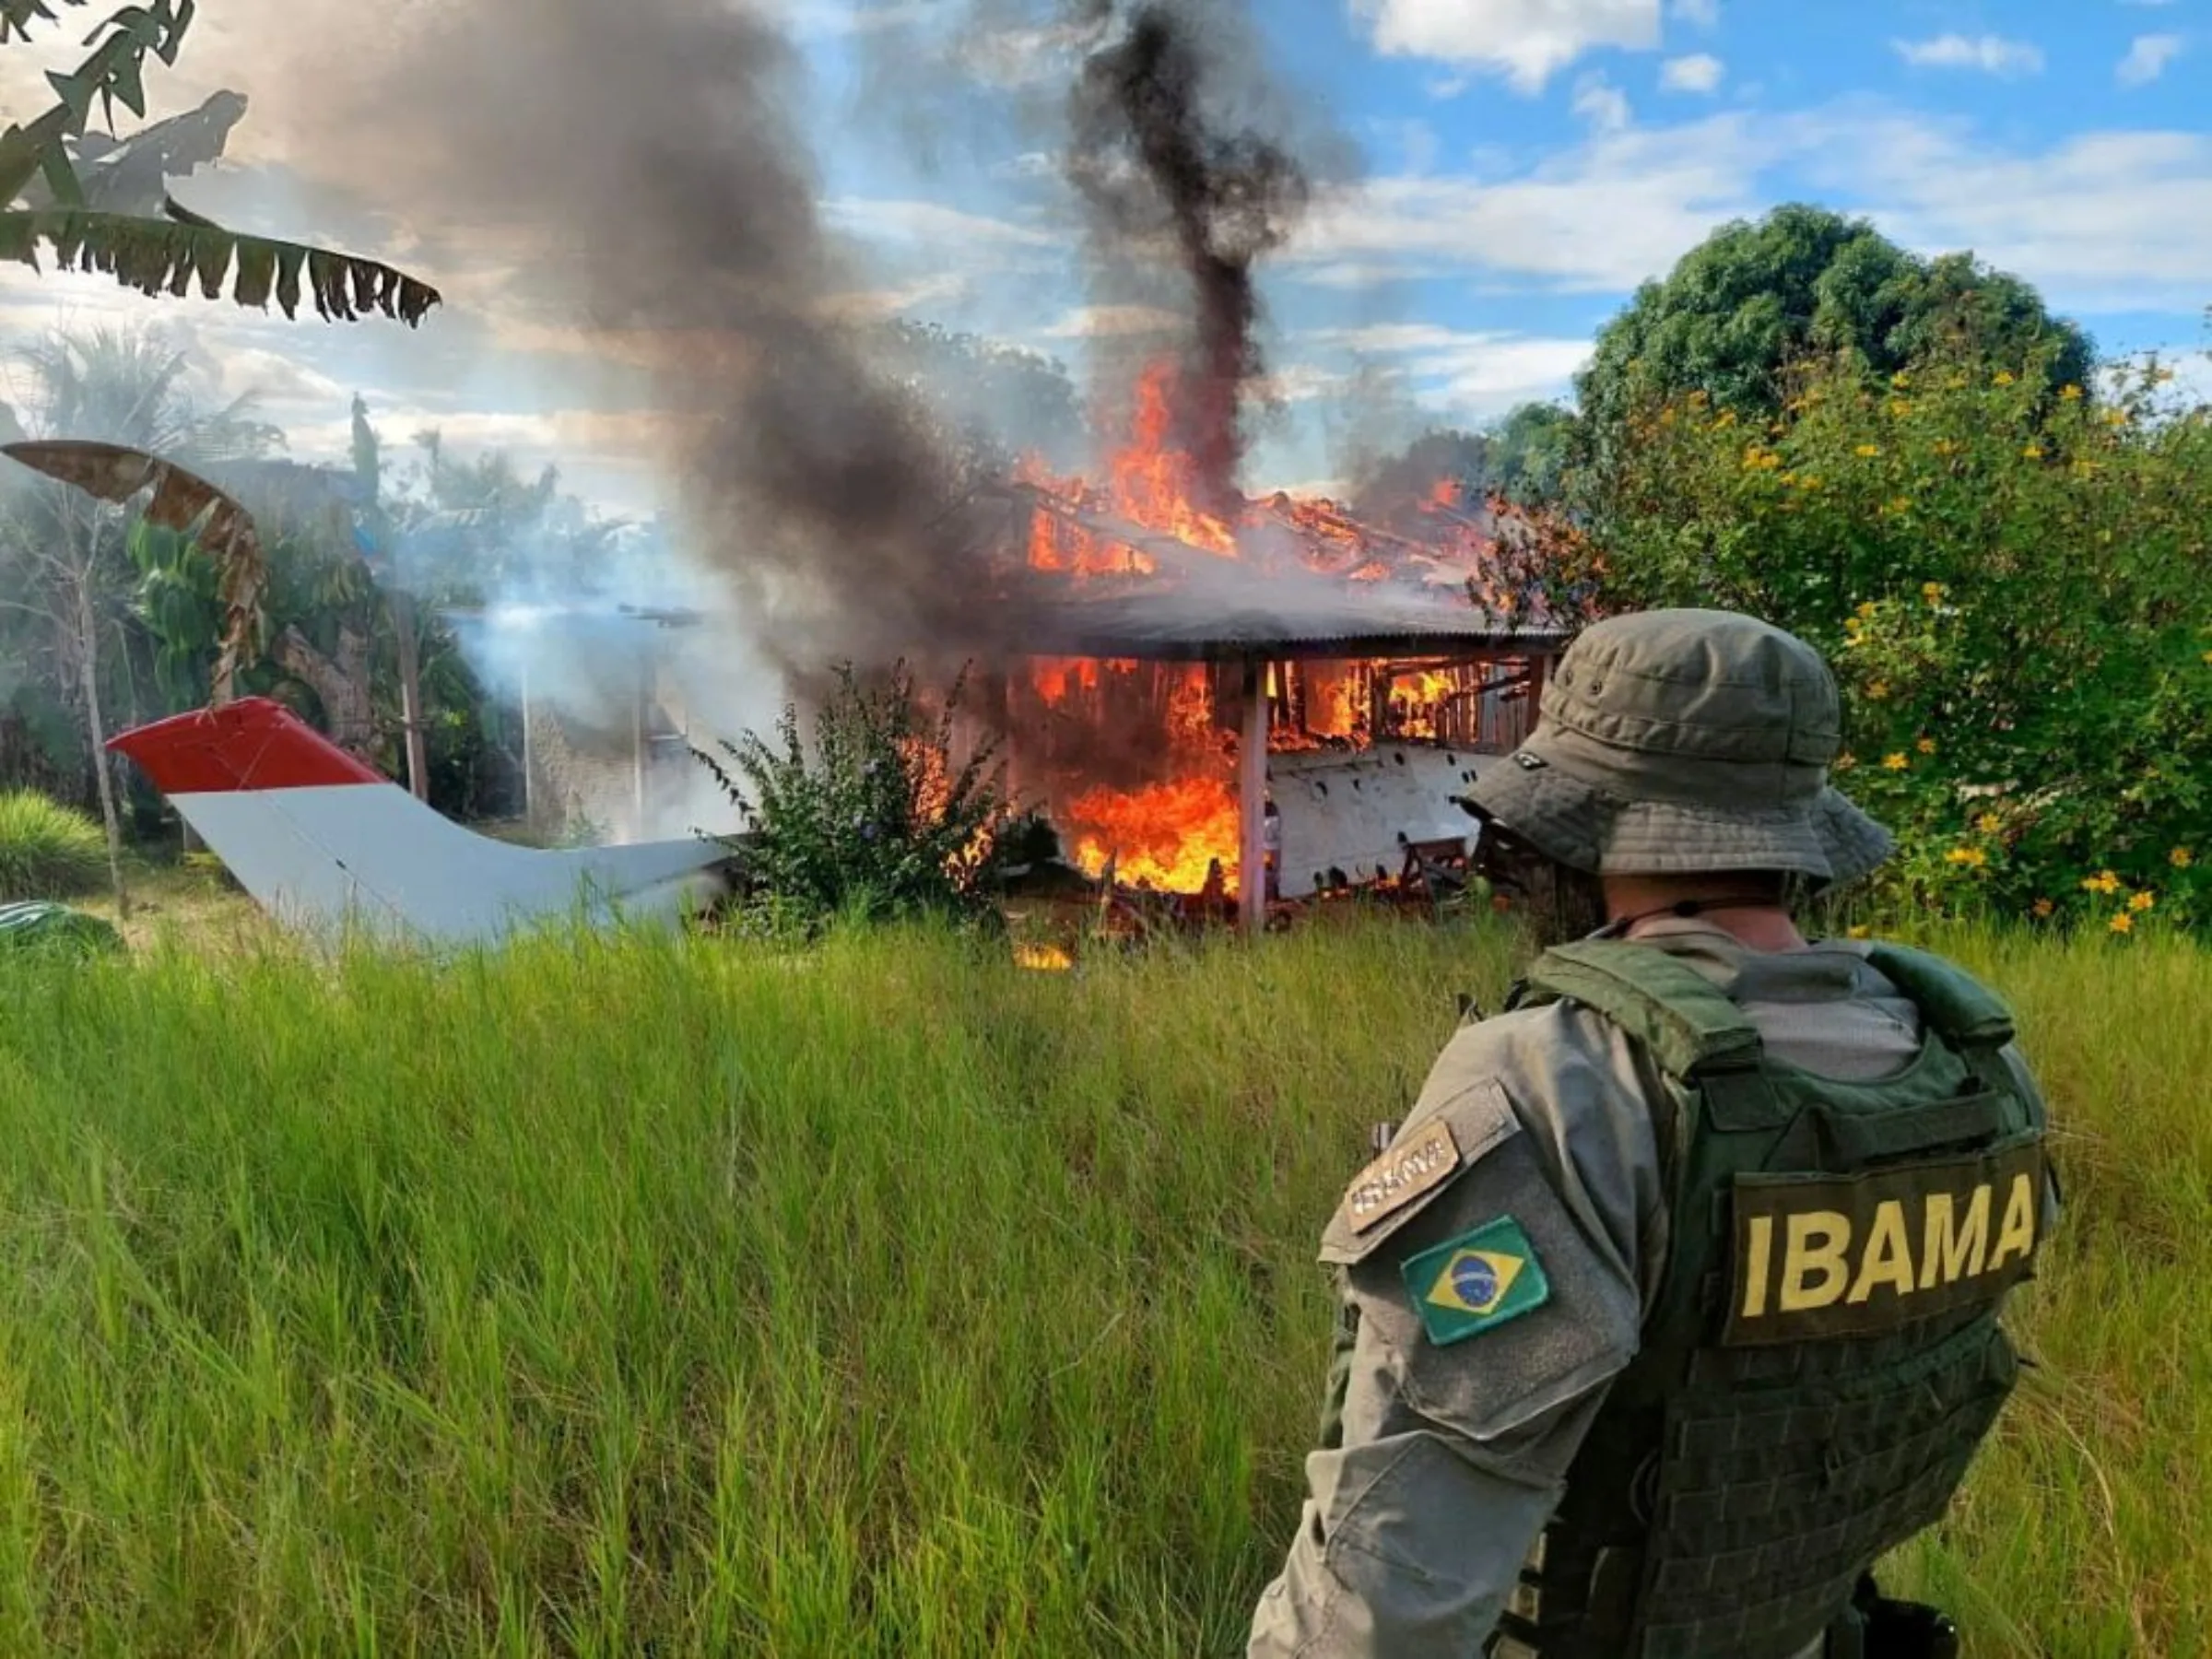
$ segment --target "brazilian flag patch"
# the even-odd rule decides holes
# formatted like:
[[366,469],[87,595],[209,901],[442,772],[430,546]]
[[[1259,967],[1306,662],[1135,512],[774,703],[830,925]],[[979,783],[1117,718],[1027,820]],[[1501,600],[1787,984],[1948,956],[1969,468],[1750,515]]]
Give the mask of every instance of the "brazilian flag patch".
[[1440,1347],[1471,1337],[1544,1305],[1551,1291],[1532,1243],[1510,1215],[1418,1254],[1402,1264],[1402,1274],[1430,1341]]

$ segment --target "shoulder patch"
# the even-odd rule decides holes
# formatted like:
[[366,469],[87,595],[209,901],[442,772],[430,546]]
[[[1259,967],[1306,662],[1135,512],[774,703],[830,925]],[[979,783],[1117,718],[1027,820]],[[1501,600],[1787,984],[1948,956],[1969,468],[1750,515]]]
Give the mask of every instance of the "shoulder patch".
[[1460,1153],[1448,1124],[1441,1117],[1432,1120],[1406,1146],[1392,1148],[1366,1167],[1353,1181],[1342,1203],[1345,1218],[1355,1233],[1361,1231],[1450,1176],[1459,1167]]
[[1402,1266],[1403,1277],[1430,1343],[1440,1347],[1478,1335],[1544,1305],[1550,1298],[1550,1288],[1534,1246],[1515,1219],[1509,1214],[1406,1260]]

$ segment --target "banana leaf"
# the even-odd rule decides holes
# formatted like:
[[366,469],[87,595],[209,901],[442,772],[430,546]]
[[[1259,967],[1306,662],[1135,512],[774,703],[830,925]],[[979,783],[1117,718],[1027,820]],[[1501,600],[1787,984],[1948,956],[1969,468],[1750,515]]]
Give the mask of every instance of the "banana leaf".
[[147,521],[193,536],[216,562],[225,621],[222,649],[214,672],[212,702],[218,707],[229,700],[239,668],[259,660],[262,651],[262,598],[269,577],[257,527],[250,512],[234,497],[197,475],[138,449],[93,441],[64,440],[0,444],[0,453],[40,473],[112,503],[124,504],[151,485],[154,496],[144,512]]

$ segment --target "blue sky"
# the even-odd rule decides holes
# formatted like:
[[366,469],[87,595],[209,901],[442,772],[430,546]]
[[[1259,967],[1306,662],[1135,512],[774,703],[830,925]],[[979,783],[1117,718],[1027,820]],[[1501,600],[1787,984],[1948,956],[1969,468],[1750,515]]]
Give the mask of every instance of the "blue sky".
[[[1346,147],[1296,240],[1266,267],[1267,354],[1288,416],[1255,456],[1253,485],[1322,483],[1336,470],[1347,412],[1380,385],[1397,423],[1483,423],[1529,397],[1563,396],[1594,334],[1630,297],[1721,222],[1797,199],[1862,214],[1925,253],[1965,248],[2030,280],[2111,352],[2201,350],[2212,266],[2212,0],[1265,0],[1261,29],[1300,122]],[[0,282],[0,330],[16,336],[59,321],[144,316],[187,340],[210,391],[257,390],[304,457],[337,453],[352,390],[364,391],[392,437],[435,421],[457,448],[501,443],[530,463],[559,459],[574,486],[612,507],[640,512],[660,500],[651,389],[542,310],[519,307],[496,261],[474,265],[305,139],[309,89],[287,87],[302,41],[347,26],[336,0],[213,0],[162,102],[176,108],[223,84],[255,100],[229,169],[178,189],[195,207],[432,265],[450,300],[420,330],[270,322],[202,302],[150,304],[90,277]],[[855,301],[1025,342],[1081,368],[1144,350],[1156,317],[1094,305],[1075,257],[1070,206],[1030,135],[982,121],[994,98],[1066,74],[1050,36],[957,33],[934,0],[779,0],[816,73],[808,105],[828,223],[853,241]],[[929,168],[882,114],[883,65],[924,63],[933,46],[958,61],[931,85],[964,127]]]

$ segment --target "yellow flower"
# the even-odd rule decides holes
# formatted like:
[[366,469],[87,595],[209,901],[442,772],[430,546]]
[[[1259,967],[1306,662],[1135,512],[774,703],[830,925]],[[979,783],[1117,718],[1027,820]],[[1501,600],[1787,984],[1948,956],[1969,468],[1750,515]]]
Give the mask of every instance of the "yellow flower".
[[[1877,607],[1875,602],[1867,601],[1861,604],[1857,608],[1855,615],[1864,619],[1871,619],[1877,613]],[[2207,660],[2212,660],[2212,653],[2206,653]]]
[[1847,771],[1854,769],[1857,763],[1854,756],[1847,751],[1839,755],[1833,763],[1833,770],[1840,771]]
[[1905,371],[1900,371],[1893,374],[1890,383],[1894,388],[1902,389],[1908,388],[1911,382],[1909,374]]
[[1736,416],[1733,410],[1724,410],[1713,423],[1713,429],[1724,430],[1733,428],[1736,422]]
[[2078,401],[2083,395],[2082,389],[2079,385],[2070,383],[2063,387],[2060,394],[2063,401]]
[[1942,596],[1945,591],[1943,584],[1932,581],[1924,584],[1922,591],[1924,599],[1931,604],[1937,602]]
[[1984,834],[1994,834],[2001,829],[2001,822],[1995,814],[1984,813],[1976,819],[1976,828]]
[[1855,453],[1863,458],[1869,458],[1878,456],[1881,453],[1879,445],[1870,443],[1860,443],[1855,450]]
[[1917,741],[1916,747],[1921,754],[1927,755],[1932,755],[1936,752],[1936,743],[1933,738],[1924,736]]
[[2184,869],[2191,867],[2194,861],[2192,850],[2184,845],[2173,849],[2169,855],[2169,862],[2173,867]]
[[1946,855],[1947,862],[1957,865],[1978,868],[1987,865],[1987,854],[1981,848],[1959,847],[1948,851]]
[[1877,680],[1867,686],[1866,694],[1870,700],[1883,700],[1887,699],[1889,689],[1886,681]]
[[1912,405],[1907,400],[1900,398],[1889,400],[1888,410],[1892,418],[1902,418],[1910,414]]
[[2022,457],[2032,460],[2039,460],[2042,457],[2044,453],[2040,445],[2030,443],[2023,448],[2021,452]]
[[2047,918],[2053,913],[2055,906],[2049,898],[2039,898],[2034,902],[2031,908],[2034,915],[2040,918]]
[[2126,412],[2120,409],[2112,409],[2105,412],[2104,420],[2108,427],[2117,428],[2127,424],[2129,418]]
[[2132,931],[2134,918],[2126,912],[2120,912],[2112,916],[2110,923],[2111,931],[2120,934],[2126,934]]
[[1947,456],[1957,453],[1960,446],[1957,441],[1947,439],[1936,441],[1933,447],[1936,453],[1940,455]]
[[1847,929],[1847,936],[1854,940],[1865,939],[1870,937],[1870,929],[1865,925],[1853,925]]
[[1882,764],[1885,769],[1895,771],[1906,770],[1910,764],[1906,757],[1902,752],[1893,752],[1885,756]]
[[1999,371],[1994,377],[1994,383],[1998,386],[2007,386],[2015,383],[2015,376],[2007,371]]
[[2155,897],[2150,891],[2138,891],[2132,896],[2128,901],[2129,911],[2139,912],[2152,909],[2155,903]]

